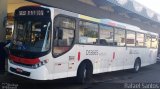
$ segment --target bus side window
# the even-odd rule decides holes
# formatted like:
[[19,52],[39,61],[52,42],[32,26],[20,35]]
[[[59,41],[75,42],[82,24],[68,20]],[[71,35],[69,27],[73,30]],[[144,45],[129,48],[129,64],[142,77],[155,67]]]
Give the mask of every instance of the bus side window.
[[125,30],[120,28],[115,28],[114,35],[114,45],[117,46],[125,46]]
[[79,43],[86,44],[96,44],[96,39],[98,39],[98,24],[93,23],[85,21],[79,21]]
[[54,30],[54,45],[57,46],[62,46],[64,44],[63,41],[64,40],[63,37],[63,29],[59,28],[61,27],[56,27]]
[[145,46],[144,45],[144,34],[142,33],[138,33],[137,31],[136,38],[136,46],[141,47]]
[[114,34],[113,31],[114,33],[113,28],[113,27],[108,26],[104,25],[100,25],[100,45],[102,45],[113,46],[114,44],[113,40],[114,36],[113,38]]
[[127,35],[126,42],[127,46],[135,46],[136,41],[135,37],[136,38],[135,32],[133,31],[127,31]]
[[155,36],[152,36],[152,40],[151,47],[153,48],[157,48],[158,40],[159,39]]
[[151,46],[151,35],[147,34],[146,35],[145,46],[148,48],[152,47]]
[[63,39],[63,30],[59,28],[58,29],[58,39],[61,40]]
[[55,22],[54,27],[55,27],[53,33],[54,31],[53,36],[54,34],[53,39],[53,55],[58,56],[61,54],[62,54],[66,52],[70,49],[73,44],[75,33],[75,19],[63,16],[58,16],[55,18]]

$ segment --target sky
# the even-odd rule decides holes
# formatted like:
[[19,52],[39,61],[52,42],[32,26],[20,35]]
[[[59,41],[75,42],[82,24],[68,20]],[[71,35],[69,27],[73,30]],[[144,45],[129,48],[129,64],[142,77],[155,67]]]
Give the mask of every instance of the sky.
[[136,1],[150,9],[158,13],[159,15],[160,13],[160,0],[134,0]]

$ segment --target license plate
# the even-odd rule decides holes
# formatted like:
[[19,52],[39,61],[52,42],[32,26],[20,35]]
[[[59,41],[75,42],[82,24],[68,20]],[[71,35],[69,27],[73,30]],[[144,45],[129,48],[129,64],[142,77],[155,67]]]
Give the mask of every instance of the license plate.
[[24,71],[22,69],[18,68],[17,67],[16,71],[22,73]]

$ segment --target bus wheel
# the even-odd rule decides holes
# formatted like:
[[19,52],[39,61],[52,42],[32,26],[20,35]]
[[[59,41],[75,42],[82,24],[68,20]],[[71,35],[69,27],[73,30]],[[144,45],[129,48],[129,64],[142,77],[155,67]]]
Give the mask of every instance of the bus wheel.
[[83,63],[79,66],[77,74],[77,82],[81,84],[87,83],[92,76],[92,72],[93,70],[91,66],[87,63]]
[[134,62],[134,67],[132,71],[135,73],[136,73],[140,70],[141,66],[141,62],[140,59],[136,59],[135,64]]

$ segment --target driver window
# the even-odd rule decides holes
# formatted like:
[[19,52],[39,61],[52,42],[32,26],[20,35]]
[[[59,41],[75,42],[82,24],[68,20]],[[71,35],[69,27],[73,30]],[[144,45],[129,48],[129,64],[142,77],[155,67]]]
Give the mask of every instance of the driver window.
[[32,41],[31,39],[32,43],[33,43],[35,44],[33,45],[39,48],[42,48],[44,41],[47,27],[45,27],[45,24],[38,22],[37,23],[33,23],[32,28],[32,37],[31,35],[32,39]]
[[75,28],[75,19],[61,16],[57,17],[56,16],[55,21],[54,29],[53,33],[54,31],[53,36],[53,53],[56,57],[57,56],[66,52],[70,49],[72,45],[74,40]]

